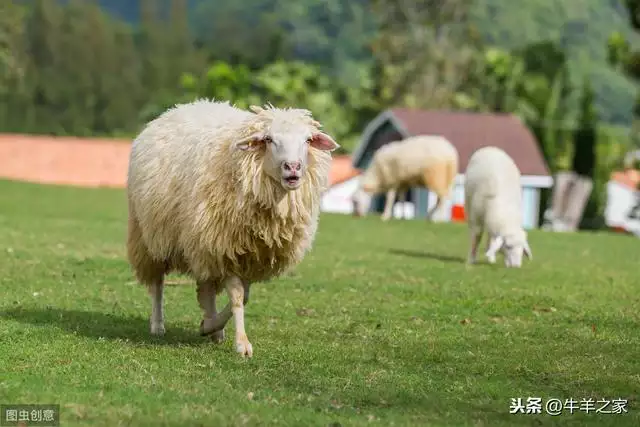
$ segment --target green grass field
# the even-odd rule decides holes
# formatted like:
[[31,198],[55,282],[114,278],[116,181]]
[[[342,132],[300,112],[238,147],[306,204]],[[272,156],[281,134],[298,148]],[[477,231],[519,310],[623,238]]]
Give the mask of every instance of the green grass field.
[[[329,214],[322,217],[315,247],[293,275],[254,286],[245,316],[248,335],[254,346],[254,358],[243,360],[232,351],[233,322],[229,322],[226,342],[218,346],[197,335],[200,315],[194,286],[179,282],[166,288],[166,337],[150,337],[148,322],[150,302],[144,289],[135,283],[125,257],[126,206],[124,191],[63,188],[2,181],[0,189],[0,403],[60,403],[62,426],[365,426],[640,426],[640,317],[639,240],[622,235],[529,233],[534,259],[519,270],[482,264],[466,269],[467,235],[465,225],[402,221],[383,223],[376,217],[361,219]],[[509,414],[510,398],[628,399],[626,414]]]

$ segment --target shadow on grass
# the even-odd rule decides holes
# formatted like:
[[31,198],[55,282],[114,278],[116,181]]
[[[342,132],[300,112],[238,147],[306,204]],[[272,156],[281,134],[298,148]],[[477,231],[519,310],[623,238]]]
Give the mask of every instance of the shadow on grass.
[[[445,262],[450,262],[455,263],[466,264],[466,258],[461,257],[430,253],[428,252],[418,251],[399,249],[390,249],[389,252],[394,255],[404,256],[416,258],[420,258],[431,259],[440,261]],[[484,265],[485,266],[492,266],[486,260],[482,259],[477,259],[474,266]]]
[[199,336],[195,324],[193,331],[171,325],[165,325],[167,330],[165,335],[161,337],[152,336],[149,331],[149,322],[147,318],[105,313],[92,311],[71,310],[56,308],[16,308],[0,311],[0,317],[39,326],[55,326],[72,333],[76,333],[86,337],[97,339],[101,338],[113,340],[123,340],[138,344],[161,345],[184,345],[195,346],[207,344],[209,339]]
[[426,258],[446,262],[465,263],[467,259],[457,256],[451,256],[418,251],[399,249],[390,249],[389,252],[390,254],[418,258]]

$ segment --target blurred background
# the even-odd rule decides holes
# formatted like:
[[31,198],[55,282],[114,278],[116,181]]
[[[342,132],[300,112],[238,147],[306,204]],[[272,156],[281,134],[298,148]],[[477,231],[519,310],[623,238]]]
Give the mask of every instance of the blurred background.
[[[268,102],[281,106],[298,106],[310,109],[340,144],[343,157],[353,152],[366,125],[380,113],[393,107],[517,114],[534,135],[552,176],[579,176],[589,181],[579,228],[606,228],[606,209],[616,203],[606,186],[611,182],[622,183],[625,201],[617,208],[627,219],[636,200],[638,160],[629,154],[640,148],[638,83],[640,79],[640,40],[639,1],[624,0],[298,0],[288,2],[269,0],[1,0],[0,9],[0,131],[15,141],[18,134],[132,139],[145,123],[172,105],[202,97],[230,100],[240,107]],[[540,221],[552,210],[552,188],[542,191]]]

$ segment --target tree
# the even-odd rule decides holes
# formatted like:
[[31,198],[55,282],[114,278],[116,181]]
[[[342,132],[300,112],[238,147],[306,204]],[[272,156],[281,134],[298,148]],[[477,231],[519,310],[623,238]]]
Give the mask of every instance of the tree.
[[[291,29],[284,26],[284,16],[278,14],[278,3],[284,3],[273,0],[235,0],[233,1],[206,1],[199,4],[196,8],[193,19],[193,23],[196,39],[209,53],[209,59],[219,60],[235,65],[242,63],[253,69],[262,67],[276,57],[291,59],[291,46],[285,39],[286,31]],[[287,8],[295,8],[299,6],[299,2],[285,2]]]
[[27,59],[23,44],[24,36],[24,8],[11,2],[0,2],[0,126],[10,130],[16,130],[16,112],[21,110],[19,103],[23,101],[24,79],[26,71]]
[[474,45],[473,29],[470,25],[469,16],[470,0],[419,1],[415,0],[372,0],[373,10],[380,24],[378,34],[371,46],[375,62],[374,71],[377,82],[376,97],[381,99],[384,107],[397,104],[426,107],[439,108],[450,106],[457,90],[467,77],[469,66],[477,49]]
[[[608,41],[608,58],[610,63],[620,69],[623,73],[637,82],[640,82],[640,51],[631,51],[629,43],[621,33],[616,31],[611,34]],[[640,93],[638,93],[636,99],[633,111],[633,122],[631,132],[630,139],[636,146],[640,146]],[[640,32],[640,0],[625,0],[625,5],[629,13],[629,21],[636,32]]]
[[167,76],[166,61],[166,47],[160,15],[158,0],[140,0],[140,30],[138,40],[138,44],[140,51],[140,56],[142,63],[142,70],[144,77],[144,85],[146,93],[157,93],[162,90],[168,80]]
[[63,14],[60,6],[48,0],[36,0],[26,23],[26,52],[29,59],[27,70],[27,85],[30,93],[31,101],[25,122],[30,131],[41,133],[62,133],[63,130],[52,111],[60,111],[65,107],[62,100],[65,89],[63,82],[64,78],[59,69],[60,61],[59,54],[62,50],[62,24]]
[[11,85],[15,85],[22,77],[24,73],[24,63],[25,59],[21,44],[21,40],[23,35],[23,12],[22,8],[10,2],[2,2],[0,5],[0,95],[5,95]]
[[573,171],[577,174],[585,177],[592,178],[594,171],[596,158],[595,151],[597,136],[597,131],[596,124],[597,120],[596,113],[594,106],[594,95],[593,90],[589,81],[585,80],[583,87],[581,103],[580,104],[580,115],[577,128],[574,132],[574,152],[572,166]]

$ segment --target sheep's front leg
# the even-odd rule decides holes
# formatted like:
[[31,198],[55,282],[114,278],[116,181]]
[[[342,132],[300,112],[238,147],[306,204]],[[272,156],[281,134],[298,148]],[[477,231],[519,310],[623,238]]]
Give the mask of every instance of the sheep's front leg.
[[[232,306],[230,301],[223,309],[222,311],[217,313],[212,322],[209,323],[208,331],[215,331],[223,329],[232,316]],[[247,282],[243,282],[244,289],[243,302],[245,306],[249,300],[250,290],[250,284]]]
[[488,239],[487,246],[486,254],[487,259],[490,264],[494,264],[496,261],[496,253],[501,250],[504,241],[502,237],[498,235],[490,235]]
[[483,229],[478,227],[470,226],[470,250],[468,255],[467,264],[474,264],[476,260],[477,254],[477,250],[483,234]]
[[490,234],[487,239],[487,242],[485,251],[485,255],[487,259],[487,260],[490,264],[494,264],[496,261],[496,251],[492,250],[495,245],[495,240],[497,237]]
[[395,202],[397,190],[396,192],[396,189],[392,189],[387,192],[385,206],[383,214],[381,218],[384,222],[390,219],[392,215],[393,211],[393,206]]
[[203,318],[200,325],[200,335],[211,335],[212,340],[217,343],[224,341],[224,329],[214,329],[216,322],[217,313],[216,302],[216,291],[213,283],[204,281],[197,281],[197,296],[199,304],[203,311]]
[[253,352],[251,343],[250,343],[246,334],[244,320],[244,313],[245,295],[248,300],[248,292],[245,293],[245,285],[242,280],[237,277],[233,276],[225,280],[225,285],[229,298],[229,302],[234,319],[235,333],[235,342],[236,352],[243,356],[251,357]]
[[161,336],[165,334],[163,303],[163,290],[164,286],[162,277],[158,280],[147,287],[152,303],[152,307],[150,319],[150,334],[157,336]]

